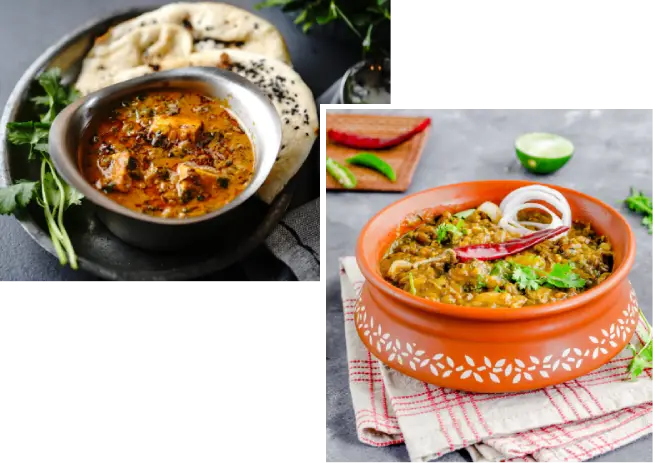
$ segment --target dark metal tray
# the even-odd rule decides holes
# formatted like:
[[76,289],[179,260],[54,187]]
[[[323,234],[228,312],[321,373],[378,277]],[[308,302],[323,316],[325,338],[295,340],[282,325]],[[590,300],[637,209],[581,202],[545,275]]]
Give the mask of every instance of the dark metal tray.
[[[84,201],[81,207],[71,208],[66,214],[66,226],[79,258],[80,268],[106,279],[123,280],[180,280],[196,278],[225,269],[242,259],[255,249],[268,235],[284,215],[291,201],[298,176],[296,176],[269,206],[257,199],[250,199],[252,214],[249,222],[237,231],[230,232],[214,244],[190,245],[188,250],[171,253],[162,253],[143,250],[127,245],[111,234],[98,219],[91,204]],[[30,89],[39,73],[50,66],[61,67],[65,79],[72,82],[79,72],[82,60],[96,37],[102,34],[111,26],[148,11],[154,8],[135,8],[110,15],[86,24],[66,36],[49,48],[27,69],[14,88],[5,106],[0,123],[0,187],[19,179],[38,179],[38,163],[28,162],[24,149],[9,144],[6,140],[5,130],[7,122],[31,118],[27,97]],[[55,254],[40,207],[31,206],[17,218],[29,235],[48,252]]]

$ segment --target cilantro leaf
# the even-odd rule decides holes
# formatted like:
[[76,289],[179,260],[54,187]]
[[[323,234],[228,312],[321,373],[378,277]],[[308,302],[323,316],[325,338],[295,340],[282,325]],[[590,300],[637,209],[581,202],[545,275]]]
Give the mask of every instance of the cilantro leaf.
[[629,375],[629,379],[634,382],[645,369],[652,369],[653,353],[653,343],[652,328],[645,317],[641,309],[639,309],[639,313],[647,328],[649,336],[648,336],[646,344],[638,351],[631,343],[627,347],[632,351],[633,357],[627,368]]
[[642,224],[648,227],[648,230],[650,234],[653,232],[653,224],[652,226],[653,217],[650,215],[646,216],[642,219]]
[[41,122],[46,123],[52,123],[58,112],[70,103],[77,97],[77,93],[73,89],[69,89],[61,84],[61,71],[57,68],[53,68],[44,72],[39,76],[38,81],[48,96],[36,96],[31,99],[38,105],[47,106],[48,110],[41,118]]
[[631,196],[624,200],[624,202],[630,210],[635,211],[633,212],[644,214],[642,222],[643,225],[647,226],[650,234],[652,233],[653,209],[653,205],[652,198],[647,196],[642,192],[640,192],[632,188],[631,191]]
[[565,264],[555,263],[544,280],[548,284],[558,288],[580,288],[584,287],[586,281],[577,274],[572,271],[574,264]]
[[504,260],[498,260],[493,266],[491,271],[491,275],[505,279],[511,278],[511,265],[508,261]]
[[7,187],[0,188],[0,215],[5,214],[9,214],[20,208],[26,207],[32,199],[40,182],[24,181],[20,181]]
[[537,290],[540,285],[539,277],[534,269],[527,266],[523,266],[516,263],[511,263],[513,267],[512,279],[520,289],[525,290],[531,289],[532,290]]
[[[437,235],[437,241],[442,244],[448,236],[448,233],[451,234],[451,240],[453,241],[460,236],[464,234],[461,229],[458,225],[455,225],[447,223],[443,223],[438,225],[436,233]],[[459,225],[463,226],[463,221],[459,221]]]
[[16,145],[30,144],[29,160],[34,159],[34,151],[46,152],[50,125],[38,122],[9,122],[7,125],[7,137],[10,142]]
[[487,284],[483,275],[479,274],[477,277],[477,282],[476,286],[477,290],[482,290],[486,288],[487,286]]

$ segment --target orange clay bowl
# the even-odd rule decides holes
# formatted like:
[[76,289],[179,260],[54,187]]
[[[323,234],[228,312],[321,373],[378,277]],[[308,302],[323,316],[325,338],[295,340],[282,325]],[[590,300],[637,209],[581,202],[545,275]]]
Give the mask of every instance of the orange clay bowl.
[[484,200],[499,203],[510,191],[534,183],[522,181],[475,181],[433,188],[404,198],[392,204],[373,217],[363,229],[358,240],[356,255],[358,264],[366,280],[356,307],[355,322],[358,334],[370,352],[387,365],[411,377],[443,387],[474,392],[508,392],[532,390],[574,379],[603,365],[627,345],[635,330],[638,317],[638,305],[627,276],[633,266],[636,246],[633,234],[624,218],[614,209],[599,200],[571,189],[549,185],[566,196],[572,210],[573,220],[589,221],[595,230],[609,239],[614,249],[614,271],[603,283],[574,297],[551,304],[518,308],[480,308],[438,303],[414,296],[387,283],[379,273],[379,261],[397,237],[416,227],[416,214],[455,212],[479,206]]

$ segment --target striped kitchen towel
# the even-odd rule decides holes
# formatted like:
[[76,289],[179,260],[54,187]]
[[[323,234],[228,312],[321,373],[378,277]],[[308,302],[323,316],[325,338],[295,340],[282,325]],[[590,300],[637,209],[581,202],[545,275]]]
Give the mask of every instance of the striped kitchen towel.
[[[341,258],[341,283],[349,373],[349,382],[356,418],[356,428],[359,441],[374,446],[384,446],[405,443],[412,461],[429,461],[455,450],[465,448],[475,461],[582,461],[610,451],[652,432],[652,393],[651,370],[646,370],[636,382],[624,381],[631,353],[626,349],[604,366],[576,380],[539,390],[520,393],[479,394],[450,390],[424,383],[404,375],[379,362],[361,343],[354,325],[355,304],[364,280],[353,257]],[[639,347],[647,330],[641,321],[632,342]]]

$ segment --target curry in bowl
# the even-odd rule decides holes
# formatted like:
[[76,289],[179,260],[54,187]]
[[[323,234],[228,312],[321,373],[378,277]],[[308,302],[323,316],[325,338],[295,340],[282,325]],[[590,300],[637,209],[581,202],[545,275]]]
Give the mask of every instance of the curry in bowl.
[[[609,240],[597,233],[590,224],[572,221],[569,207],[560,193],[545,187],[533,186],[517,190],[505,198],[500,207],[487,202],[477,208],[454,214],[450,212],[428,219],[396,240],[380,262],[380,272],[386,281],[414,295],[442,303],[479,307],[507,307],[512,308],[551,303],[574,296],[601,283],[611,274],[613,266],[613,250]],[[533,202],[539,200],[553,205],[561,212],[561,217],[544,205]]]
[[160,217],[179,218],[202,215],[218,209],[232,201],[249,185],[254,172],[254,152],[252,142],[238,121],[220,100],[196,92],[168,90],[140,94],[122,101],[99,119],[97,125],[91,128],[80,148],[79,163],[86,180],[113,200],[132,210]]

